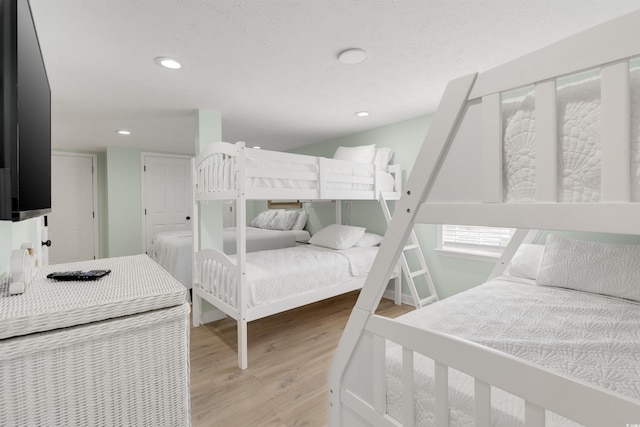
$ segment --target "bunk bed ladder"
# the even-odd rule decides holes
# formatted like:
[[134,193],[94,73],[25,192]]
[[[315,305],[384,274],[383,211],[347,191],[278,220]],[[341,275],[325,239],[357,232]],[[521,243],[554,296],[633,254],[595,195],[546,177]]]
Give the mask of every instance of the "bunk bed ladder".
[[[433,303],[439,299],[431,277],[429,271],[424,255],[420,246],[414,229],[412,229],[402,250],[399,261],[415,306],[419,308],[427,304]],[[423,276],[430,293],[428,297],[421,299],[417,291],[415,278]],[[386,199],[381,195],[380,202],[387,225],[391,222],[391,213]],[[418,262],[419,269],[411,271],[407,257],[407,253],[412,253]]]

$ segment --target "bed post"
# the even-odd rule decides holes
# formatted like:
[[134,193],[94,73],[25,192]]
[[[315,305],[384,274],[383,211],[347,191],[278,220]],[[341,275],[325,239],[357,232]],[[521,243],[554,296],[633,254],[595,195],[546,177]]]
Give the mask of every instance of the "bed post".
[[248,356],[247,323],[246,317],[248,302],[248,293],[246,287],[246,206],[245,179],[245,147],[244,142],[239,142],[238,153],[236,159],[237,171],[236,188],[237,192],[236,205],[236,253],[237,251],[236,259],[238,270],[236,286],[237,286],[237,306],[238,310],[237,329],[238,363],[239,368],[244,371],[248,366]]
[[329,426],[341,426],[341,385],[344,372],[361,337],[367,321],[379,304],[382,293],[397,262],[404,245],[414,225],[415,216],[421,203],[425,200],[431,189],[466,107],[467,100],[476,78],[476,73],[453,80],[448,84],[440,105],[414,165],[413,170],[404,189],[373,265],[346,326],[331,364],[329,375]]
[[201,323],[201,316],[202,310],[200,297],[197,294],[197,288],[194,283],[198,280],[198,274],[196,260],[196,254],[199,249],[199,205],[196,199],[197,193],[197,172],[195,168],[195,157],[191,161],[192,178],[193,204],[192,215],[193,219],[191,223],[192,231],[192,275],[191,298],[192,306],[193,310],[192,315],[192,323],[194,327],[198,327]]

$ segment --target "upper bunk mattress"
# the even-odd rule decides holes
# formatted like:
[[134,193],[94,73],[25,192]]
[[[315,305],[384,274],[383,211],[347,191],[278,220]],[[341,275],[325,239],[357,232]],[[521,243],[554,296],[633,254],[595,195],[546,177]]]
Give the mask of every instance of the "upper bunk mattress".
[[[635,399],[640,399],[640,304],[632,301],[553,287],[537,286],[531,281],[505,276],[397,318],[401,323],[442,331],[501,351],[545,367],[609,389]],[[451,425],[473,425],[473,378],[449,368]],[[415,355],[416,397],[416,426],[433,425],[433,362],[422,355]],[[402,380],[402,357],[400,345],[387,344],[387,394],[390,414],[401,420]],[[524,402],[492,386],[492,426],[523,426]],[[551,413],[547,420],[547,426],[574,426],[578,424]]]

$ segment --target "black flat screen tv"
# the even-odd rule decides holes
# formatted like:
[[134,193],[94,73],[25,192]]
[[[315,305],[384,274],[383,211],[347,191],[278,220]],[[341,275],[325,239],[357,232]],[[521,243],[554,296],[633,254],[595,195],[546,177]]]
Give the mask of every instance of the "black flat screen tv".
[[51,211],[51,92],[37,34],[28,0],[0,0],[0,96],[2,100],[0,156],[0,220],[18,221],[43,215]]

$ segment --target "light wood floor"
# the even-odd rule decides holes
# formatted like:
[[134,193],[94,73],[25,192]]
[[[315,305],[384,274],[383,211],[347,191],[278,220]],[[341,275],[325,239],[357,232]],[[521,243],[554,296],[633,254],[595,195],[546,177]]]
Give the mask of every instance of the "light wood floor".
[[[191,372],[192,422],[194,427],[209,427],[213,426],[236,427],[271,426],[276,427],[327,426],[327,379],[330,362],[344,327],[358,295],[358,291],[252,322],[248,324],[249,368],[244,371],[238,370],[236,348],[236,323],[231,318],[191,328]],[[377,312],[388,317],[395,317],[414,309],[406,305],[397,306],[384,298]]]

